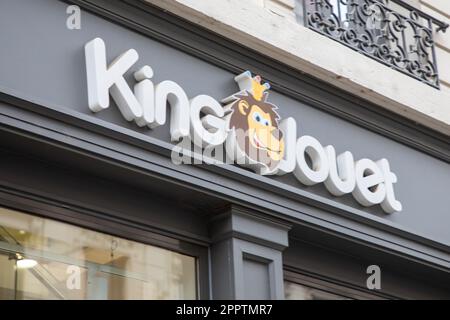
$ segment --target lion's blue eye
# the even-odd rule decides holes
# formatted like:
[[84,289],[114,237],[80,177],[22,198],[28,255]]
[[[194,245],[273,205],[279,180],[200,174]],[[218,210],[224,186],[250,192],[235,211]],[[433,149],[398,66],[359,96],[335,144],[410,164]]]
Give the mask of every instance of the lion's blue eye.
[[269,123],[266,119],[264,123],[266,126],[269,126]]
[[262,118],[258,112],[255,112],[253,115],[254,120],[258,122],[261,122],[261,118]]

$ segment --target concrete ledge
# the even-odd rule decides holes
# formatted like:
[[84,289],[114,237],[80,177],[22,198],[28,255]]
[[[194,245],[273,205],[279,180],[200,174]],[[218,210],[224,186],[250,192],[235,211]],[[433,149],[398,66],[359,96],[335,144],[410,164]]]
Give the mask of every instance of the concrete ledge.
[[297,69],[374,103],[380,106],[442,133],[450,136],[450,93],[433,88],[371,59],[339,43],[321,35],[279,15],[275,14],[251,1],[229,0],[145,0],[148,2],[219,34],[276,59]]

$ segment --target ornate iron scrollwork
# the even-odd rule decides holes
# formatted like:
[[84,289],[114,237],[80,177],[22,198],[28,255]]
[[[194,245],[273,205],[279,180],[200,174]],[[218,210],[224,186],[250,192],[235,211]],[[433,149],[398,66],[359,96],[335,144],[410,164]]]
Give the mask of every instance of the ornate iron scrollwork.
[[425,83],[438,88],[439,84],[433,36],[433,29],[435,25],[439,28],[435,31],[445,30],[448,26],[398,0],[303,0],[305,23],[307,27],[338,41],[391,67],[407,74]]

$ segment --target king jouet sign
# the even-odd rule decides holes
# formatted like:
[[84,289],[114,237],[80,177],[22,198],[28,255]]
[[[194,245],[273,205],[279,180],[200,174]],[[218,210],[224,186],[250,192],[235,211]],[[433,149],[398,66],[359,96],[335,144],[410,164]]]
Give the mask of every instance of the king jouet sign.
[[303,184],[308,186],[323,183],[329,192],[337,197],[350,193],[362,206],[371,206],[379,204],[387,214],[402,211],[402,204],[395,198],[394,188],[397,178],[386,159],[375,161],[366,158],[355,161],[351,152],[347,151],[337,155],[334,147],[330,145],[324,147],[313,137],[306,135],[297,137],[297,122],[292,118],[281,119],[277,111],[278,107],[269,101],[269,83],[263,83],[259,76],[254,77],[247,71],[235,77],[239,91],[219,101],[208,95],[198,95],[190,98],[179,84],[169,80],[163,81],[156,84],[152,81],[153,71],[151,67],[146,65],[133,74],[136,82],[132,90],[124,78],[124,74],[138,61],[138,53],[132,48],[118,57],[108,66],[105,45],[102,39],[96,38],[85,45],[89,108],[94,112],[99,112],[110,107],[110,95],[125,119],[134,122],[141,127],[155,128],[166,124],[166,110],[170,108],[170,131],[171,141],[182,145],[186,140],[202,150],[224,148],[225,158],[233,163],[246,167],[261,175],[281,175],[292,173]]

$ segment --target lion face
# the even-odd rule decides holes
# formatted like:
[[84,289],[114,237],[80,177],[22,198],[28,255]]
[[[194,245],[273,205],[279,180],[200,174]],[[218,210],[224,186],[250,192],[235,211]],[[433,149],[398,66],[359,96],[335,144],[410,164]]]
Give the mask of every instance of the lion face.
[[236,139],[241,150],[243,150],[248,158],[256,162],[264,164],[267,168],[271,169],[275,168],[284,155],[284,141],[282,133],[278,127],[278,115],[275,110],[275,106],[265,101],[259,101],[255,99],[250,95],[241,95],[233,105],[233,113],[230,120],[230,127],[234,128],[236,132]]
[[284,140],[277,136],[279,131],[276,123],[272,123],[272,118],[270,114],[257,105],[248,106],[246,100],[241,100],[239,104],[239,109],[244,108],[251,108],[248,117],[247,115],[249,141],[255,149],[256,148],[261,149],[266,151],[271,159],[275,161],[282,159],[284,152]]

